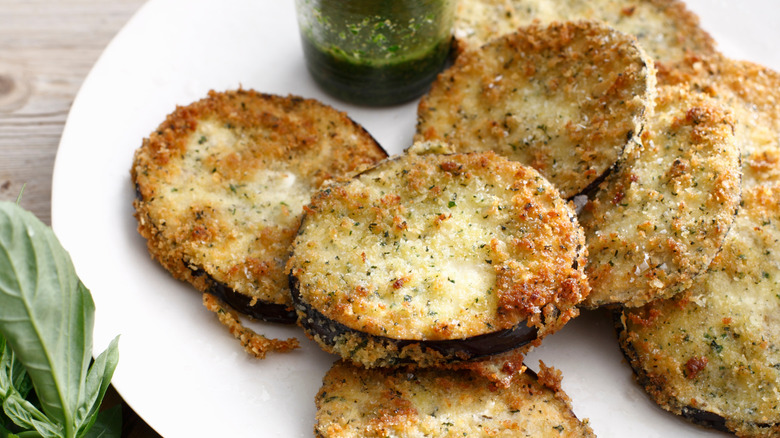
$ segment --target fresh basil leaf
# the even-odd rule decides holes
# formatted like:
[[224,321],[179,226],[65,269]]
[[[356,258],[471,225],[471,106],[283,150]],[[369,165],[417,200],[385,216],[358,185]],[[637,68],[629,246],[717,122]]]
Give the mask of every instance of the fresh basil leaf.
[[91,341],[85,332],[93,326],[94,305],[86,288],[78,279],[69,256],[59,244],[53,232],[30,213],[13,204],[3,203],[0,207],[0,330],[19,359],[27,369],[45,413],[62,425],[67,437],[75,436],[74,414],[77,408],[91,350]]
[[62,436],[62,428],[51,421],[31,403],[20,396],[16,391],[12,391],[3,402],[3,410],[10,420],[18,426],[24,429],[32,429],[38,432],[42,437],[49,438],[56,438]]
[[15,359],[12,351],[7,346],[4,338],[0,334],[0,401],[4,400],[13,386],[13,379],[14,369],[18,363]]
[[23,365],[17,361],[13,352],[8,346],[4,338],[0,334],[0,400],[4,399],[7,392],[12,387],[16,389],[22,397],[26,398],[32,388],[32,384]]
[[96,417],[96,420],[94,424],[84,436],[84,438],[121,438],[122,414],[121,405],[116,405],[116,406],[100,411]]
[[14,407],[23,406],[35,421],[28,421],[43,436],[49,436],[45,423],[58,425],[62,438],[73,438],[86,431],[84,425],[94,422],[95,404],[99,404],[116,366],[116,342],[92,374],[89,370],[92,348],[92,333],[94,322],[94,303],[89,292],[77,276],[70,257],[56,238],[52,230],[30,213],[13,203],[0,202],[0,332],[28,373],[46,419],[38,418],[33,405],[20,402],[11,407],[19,420],[25,415]]
[[[0,334],[0,407],[4,406],[6,398],[16,393],[23,398],[27,396],[31,387],[31,383],[23,366],[16,360],[12,350],[8,347],[4,338]],[[7,428],[11,428],[15,431],[18,427],[14,421],[5,414],[4,409],[0,409],[0,427],[0,432],[11,432]],[[0,433],[0,437],[5,436]]]
[[76,420],[79,430],[79,436],[82,436],[85,431],[90,429],[96,417],[105,394],[110,384],[111,378],[118,363],[118,337],[112,341],[107,349],[96,358],[89,371],[86,381],[86,387],[84,393],[85,399],[80,402],[80,408],[77,414]]

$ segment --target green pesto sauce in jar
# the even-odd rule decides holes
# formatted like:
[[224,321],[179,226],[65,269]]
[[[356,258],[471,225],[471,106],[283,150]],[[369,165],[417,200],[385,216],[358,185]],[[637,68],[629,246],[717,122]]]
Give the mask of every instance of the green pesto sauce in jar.
[[296,0],[303,50],[309,72],[317,83],[332,95],[350,102],[369,105],[391,105],[411,100],[423,94],[446,62],[450,45],[454,0]]

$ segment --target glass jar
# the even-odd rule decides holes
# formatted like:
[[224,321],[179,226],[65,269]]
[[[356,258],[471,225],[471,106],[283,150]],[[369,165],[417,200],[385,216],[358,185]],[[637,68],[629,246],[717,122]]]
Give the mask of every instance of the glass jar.
[[411,100],[423,94],[446,62],[450,50],[451,32],[456,0],[296,0],[296,7],[304,54],[308,70],[317,83],[335,97],[354,103],[376,106],[396,104]]

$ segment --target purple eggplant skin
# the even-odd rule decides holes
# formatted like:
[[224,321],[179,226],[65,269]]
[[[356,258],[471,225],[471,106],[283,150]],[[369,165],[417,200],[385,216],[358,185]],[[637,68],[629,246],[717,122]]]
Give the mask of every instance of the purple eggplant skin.
[[200,276],[205,275],[209,286],[205,293],[209,293],[226,303],[232,308],[237,311],[252,318],[268,322],[287,324],[294,324],[297,318],[294,309],[284,304],[271,303],[259,300],[252,304],[253,298],[238,293],[223,283],[217,281],[201,269],[193,270],[193,276]]
[[719,431],[726,432],[731,432],[726,426],[726,419],[720,415],[688,406],[682,407],[682,416],[693,423],[706,427],[712,428]]
[[[299,316],[298,323],[310,337],[321,343],[325,349],[336,344],[342,336],[348,334],[365,340],[364,345],[382,345],[385,350],[399,352],[410,346],[418,346],[422,350],[442,357],[445,363],[481,358],[505,352],[528,344],[537,339],[538,328],[526,325],[524,321],[511,328],[463,339],[443,340],[420,340],[398,339],[373,335],[355,330],[327,317],[304,301],[299,292],[299,282],[295,276],[290,275],[289,280],[293,301]],[[382,363],[381,366],[399,366],[417,363],[409,358],[398,355],[391,359],[391,363]]]

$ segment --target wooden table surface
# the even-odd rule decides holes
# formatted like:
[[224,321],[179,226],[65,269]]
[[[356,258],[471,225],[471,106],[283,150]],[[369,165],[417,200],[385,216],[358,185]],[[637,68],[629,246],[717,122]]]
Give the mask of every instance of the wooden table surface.
[[[0,0],[0,200],[15,200],[24,185],[21,205],[32,212],[45,223],[50,224],[52,172],[58,145],[69,110],[82,83],[93,65],[112,38],[141,6],[145,0]],[[105,405],[123,404],[124,424],[122,437],[134,438],[160,437],[127,407],[113,390],[107,396]]]

